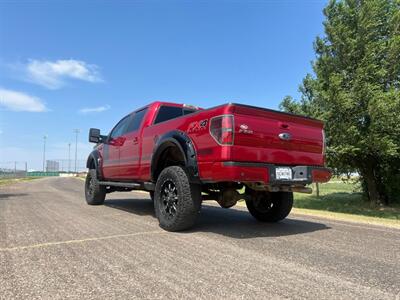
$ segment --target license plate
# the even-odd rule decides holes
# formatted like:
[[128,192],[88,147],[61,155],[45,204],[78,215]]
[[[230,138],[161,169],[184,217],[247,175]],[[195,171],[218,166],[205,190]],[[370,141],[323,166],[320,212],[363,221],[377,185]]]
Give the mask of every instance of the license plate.
[[275,170],[276,179],[279,180],[291,180],[292,178],[292,169],[289,167],[277,167]]

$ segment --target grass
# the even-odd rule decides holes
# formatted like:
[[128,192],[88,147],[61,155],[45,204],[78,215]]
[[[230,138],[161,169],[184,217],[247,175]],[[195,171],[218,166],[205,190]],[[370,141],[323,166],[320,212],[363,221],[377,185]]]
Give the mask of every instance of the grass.
[[25,177],[23,178],[0,178],[0,186],[8,185],[19,182],[22,182],[34,180],[42,177]]
[[313,186],[314,190],[312,195],[307,194],[295,193],[294,198],[294,207],[308,210],[329,212],[350,214],[360,216],[380,218],[390,219],[400,221],[400,205],[396,204],[390,207],[381,207],[371,206],[370,203],[364,200],[357,185],[350,183],[344,183],[339,180],[335,180],[324,184],[320,184],[320,196],[318,199],[315,192],[315,186]]

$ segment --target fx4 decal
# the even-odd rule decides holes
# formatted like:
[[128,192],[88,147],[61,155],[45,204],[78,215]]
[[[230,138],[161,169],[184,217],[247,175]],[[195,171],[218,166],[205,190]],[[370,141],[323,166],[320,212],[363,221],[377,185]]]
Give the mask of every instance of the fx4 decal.
[[189,124],[187,131],[188,133],[197,132],[204,130],[206,130],[208,122],[208,119],[206,119],[199,121],[195,121]]

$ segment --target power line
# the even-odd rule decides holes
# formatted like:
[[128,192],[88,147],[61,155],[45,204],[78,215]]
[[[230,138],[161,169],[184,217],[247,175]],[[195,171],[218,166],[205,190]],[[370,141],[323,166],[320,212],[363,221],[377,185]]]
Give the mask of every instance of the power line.
[[68,143],[68,174],[71,170],[71,143]]
[[74,129],[73,132],[74,132],[76,136],[74,137],[76,138],[75,141],[75,173],[77,173],[77,150],[78,136],[79,132],[80,134],[80,129]]
[[45,164],[46,154],[45,156],[46,149],[46,145],[47,135],[44,135],[43,138],[43,172],[45,172]]

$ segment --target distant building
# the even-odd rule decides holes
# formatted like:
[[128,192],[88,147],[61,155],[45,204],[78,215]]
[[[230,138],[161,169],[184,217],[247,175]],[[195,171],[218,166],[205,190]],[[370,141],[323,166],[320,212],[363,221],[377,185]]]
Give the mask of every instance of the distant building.
[[47,160],[46,163],[46,172],[59,172],[59,162],[57,161],[51,160]]

